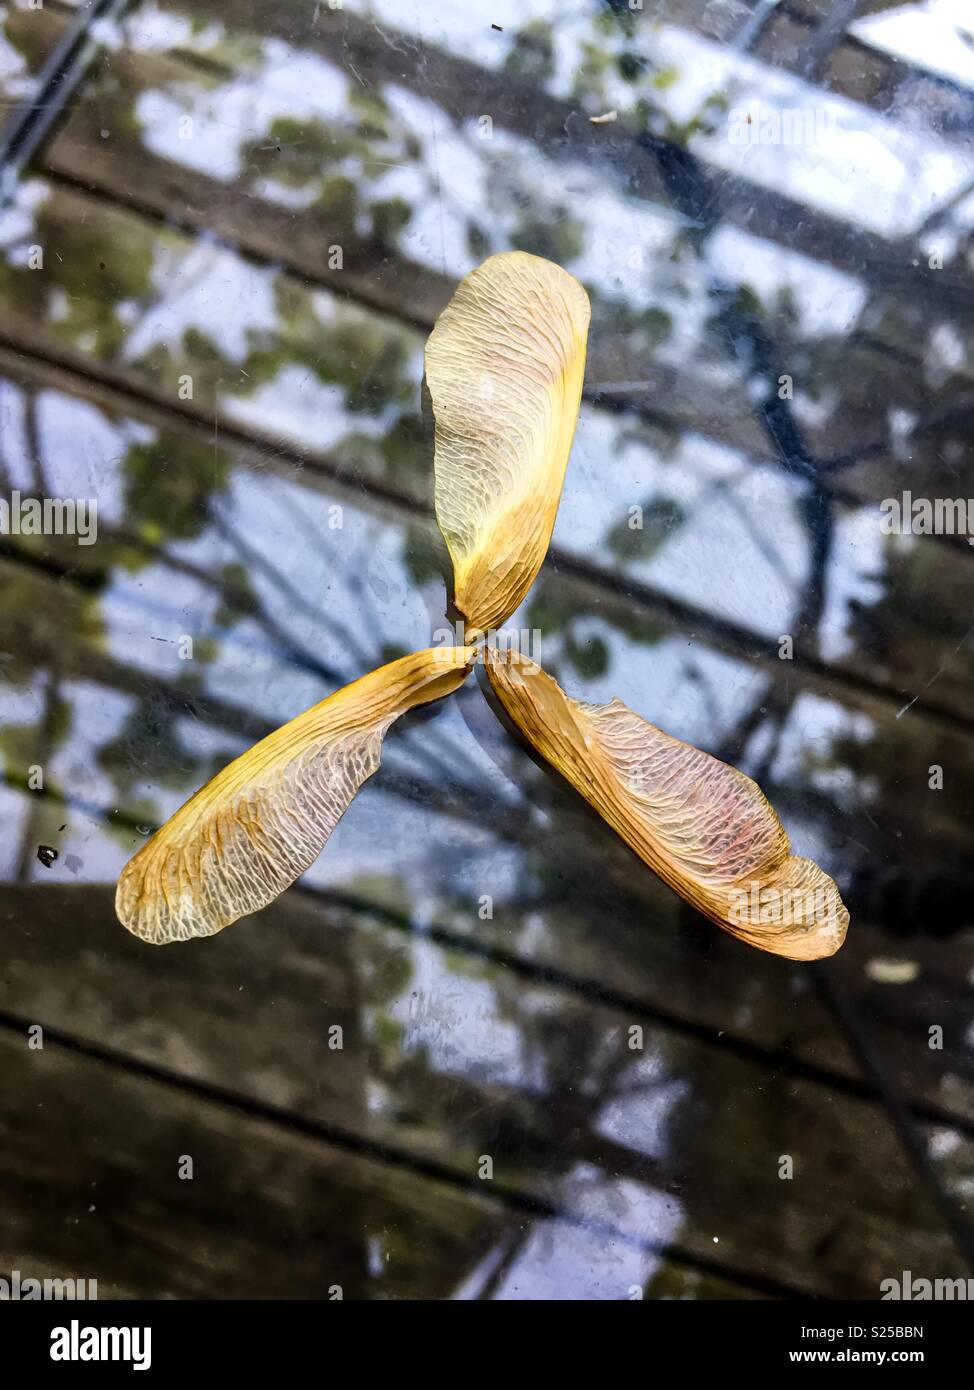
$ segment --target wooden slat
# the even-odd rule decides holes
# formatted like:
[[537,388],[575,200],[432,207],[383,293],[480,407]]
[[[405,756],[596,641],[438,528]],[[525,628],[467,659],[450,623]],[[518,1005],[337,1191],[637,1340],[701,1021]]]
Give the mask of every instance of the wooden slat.
[[[440,1183],[274,1126],[266,1121],[50,1044],[40,1051],[28,1050],[25,1037],[4,1029],[0,1034],[0,1254],[5,1270],[55,1269],[61,1277],[97,1279],[103,1292],[141,1298],[330,1298],[338,1285],[346,1298],[449,1297],[484,1254],[511,1232],[515,1222],[501,1208]],[[193,1180],[180,1180],[177,1169],[184,1154],[193,1160]]]
[[[367,1051],[350,1041],[337,1059],[324,1041],[332,1006],[327,997],[335,918],[296,910],[292,893],[278,909],[235,927],[236,950],[226,934],[199,949],[152,951],[126,939],[112,918],[110,888],[6,888],[0,891],[6,938],[17,942],[15,973],[8,969],[3,1011],[78,1040],[181,1075],[231,1088],[243,1097],[291,1109],[305,1121],[355,1120],[356,1111],[321,1075],[326,1069],[362,1067],[387,1098],[360,1115],[357,1136],[440,1164],[475,1184],[480,1154],[493,1156],[496,1193],[521,1193],[635,1245],[670,1244],[675,1262],[715,1260],[744,1280],[833,1296],[871,1296],[892,1260],[947,1276],[959,1266],[885,1125],[880,1107],[777,1072],[659,1026],[646,1034],[644,1054],[628,1049],[629,1017],[550,987],[526,985],[495,967],[466,986],[437,947],[355,921],[339,934],[339,961],[349,950],[367,1011],[392,992],[412,999],[402,1041],[384,1042],[374,1033]],[[429,1053],[434,1037],[475,1049],[488,1069],[500,1060],[498,1048],[510,1019],[546,1064],[543,1088],[478,1082]],[[223,1161],[221,1219],[250,1187],[251,1162],[238,1165],[230,1181]],[[471,1015],[461,1001],[479,998],[486,983],[498,1002]],[[797,1177],[792,1183],[777,1176],[781,1153],[794,1156]],[[241,1027],[267,1035],[241,1053],[237,1040]],[[336,1220],[322,1213],[312,1224],[312,1242]],[[570,1172],[583,1161],[593,1175],[577,1184]],[[270,1068],[254,1047],[279,1049]],[[227,1012],[216,1000],[237,993],[238,1007]],[[196,1162],[205,1174],[216,1165],[206,1151]],[[427,962],[414,984],[406,965]],[[43,1107],[65,1109],[62,1090]],[[306,1189],[295,1200],[295,1216],[311,1196]],[[30,964],[40,951],[47,956],[44,970]],[[267,978],[267,951],[274,952],[274,973]],[[178,1152],[196,1152],[188,1137]]]
[[[628,1300],[645,1280],[647,1297],[755,1298],[761,1291],[722,1276],[719,1270],[646,1253],[541,1213],[515,1212],[484,1189],[476,1192],[295,1130],[228,1100],[192,1091],[49,1042],[41,1053],[29,1052],[15,1030],[0,1030],[0,1132],[3,1136],[0,1255],[5,1270],[18,1269],[23,1277],[97,1279],[100,1298],[289,1298],[334,1301],[340,1288],[343,1299],[531,1298],[554,1294],[569,1281],[577,1298]],[[179,1181],[175,1166],[183,1153],[194,1159],[193,1180]],[[512,1255],[510,1270],[492,1285],[493,1271]],[[70,1161],[65,1161],[65,1134],[71,1135]]]

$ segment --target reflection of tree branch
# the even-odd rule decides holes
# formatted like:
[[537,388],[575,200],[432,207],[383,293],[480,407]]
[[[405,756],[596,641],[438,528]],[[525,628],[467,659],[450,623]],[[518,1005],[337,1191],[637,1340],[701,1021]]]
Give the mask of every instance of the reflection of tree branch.
[[526,1223],[521,1230],[510,1233],[506,1247],[490,1272],[476,1295],[477,1301],[490,1301],[495,1298],[504,1281],[519,1257],[533,1232],[533,1226]]
[[24,392],[24,426],[27,456],[32,475],[32,487],[38,497],[47,497],[47,483],[40,438],[37,391],[32,388]]
[[[286,511],[291,523],[303,531],[316,551],[321,549],[321,537],[309,520],[306,511],[294,503],[288,491],[274,490],[273,501]],[[329,622],[346,651],[355,657],[356,662],[364,669],[374,656],[358,639],[350,627],[333,616],[329,616]],[[306,601],[299,593],[304,610],[316,622],[323,620],[320,607]]]
[[192,579],[203,587],[219,596],[221,603],[244,619],[250,620],[260,627],[292,664],[332,682],[344,679],[305,650],[286,632],[268,612],[256,593],[238,588],[191,561],[175,555],[164,546],[153,543],[122,527],[101,527],[102,533],[106,538],[147,555],[156,563]]
[[970,1270],[974,1270],[974,1236],[965,1205],[948,1190],[931,1159],[927,1141],[914,1115],[900,1097],[899,1088],[883,1061],[879,1059],[854,1005],[841,982],[838,967],[831,961],[817,961],[810,966],[820,996],[871,1085],[879,1095],[890,1124],[909,1163],[921,1184],[928,1192],[941,1216],[957,1250]]
[[835,51],[844,40],[846,31],[856,18],[858,13],[863,7],[864,0],[832,0],[828,12],[820,19],[800,53],[797,69],[799,75],[809,82],[817,81],[824,73]]
[[[242,559],[248,569],[258,571],[294,605],[314,615],[316,622],[323,622],[321,610],[311,608],[301,594],[277,568],[253,547],[249,545],[223,517],[215,506],[211,506],[209,514],[213,526]],[[265,627],[270,626],[277,641],[284,649],[295,655],[305,667],[333,683],[345,684],[345,676],[341,670],[321,661],[306,651],[269,616],[265,609],[260,620]]]
[[685,662],[686,675],[698,688],[705,705],[710,726],[718,729],[720,722],[719,711],[712,685],[698,664],[691,660]]
[[[457,769],[469,763],[469,756],[458,753],[456,745],[446,738],[438,739],[436,748],[418,745],[419,731],[415,728],[401,731],[396,742],[407,749],[412,759],[427,772],[439,777],[443,785],[449,786],[471,797],[482,798],[483,792],[482,787],[457,779]],[[394,755],[386,761],[394,764],[396,760],[393,748],[389,750]]]
[[974,194],[974,180],[965,180],[957,189],[927,215],[916,229],[913,235],[918,242],[925,236],[936,230],[964,202]]
[[743,53],[749,53],[756,47],[774,16],[782,0],[757,0],[753,10],[732,40],[727,45],[730,50],[736,50]]
[[[364,578],[364,567],[360,566],[356,570],[347,574],[347,583],[350,593],[355,600],[357,613],[366,616],[362,618],[363,628],[371,632],[373,650],[380,652],[384,645],[383,625],[382,620],[373,602],[372,597]],[[368,617],[369,627],[366,626],[365,617]]]
[[753,769],[753,778],[762,784],[768,777],[779,753],[787,719],[794,701],[794,695],[779,688],[776,692],[772,707],[769,711],[765,726],[770,732],[767,748]]
[[721,494],[747,531],[756,549],[760,552],[767,562],[785,581],[788,577],[784,561],[779,550],[754,521],[750,514],[734,490],[739,474],[732,478],[716,480],[712,492]]
[[[833,498],[822,485],[817,465],[810,453],[788,396],[778,391],[781,364],[776,346],[765,323],[739,303],[736,288],[714,281],[711,289],[721,306],[720,319],[732,351],[751,379],[763,385],[763,398],[755,398],[755,411],[785,471],[805,479],[806,491],[798,507],[808,535],[810,554],[809,572],[791,625],[797,633],[810,632],[817,657],[819,650],[819,628],[826,595],[827,570],[834,538]],[[772,719],[779,731],[795,694],[779,687],[774,693]],[[755,728],[754,710],[739,722],[738,730],[725,737],[725,744],[736,741],[744,728]],[[766,691],[756,701],[755,711],[764,706]]]
[[[910,430],[910,438],[914,439],[955,427],[967,427],[974,424],[974,398],[949,407],[933,411],[919,419]],[[843,470],[869,458],[887,453],[890,448],[889,433],[854,448],[846,453],[817,460],[818,472],[828,475]]]
[[0,485],[8,492],[12,490],[12,484],[9,463],[4,446],[3,432],[0,432]]

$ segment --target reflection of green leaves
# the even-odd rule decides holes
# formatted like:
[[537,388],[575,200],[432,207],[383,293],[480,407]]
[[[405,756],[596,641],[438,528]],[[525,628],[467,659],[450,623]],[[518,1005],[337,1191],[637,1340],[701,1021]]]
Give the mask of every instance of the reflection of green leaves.
[[112,838],[130,855],[141,844],[141,836],[133,830],[133,824],[138,826],[147,835],[159,824],[160,816],[157,805],[148,797],[132,798],[127,798],[124,816],[116,811],[110,812],[104,820],[105,827]]
[[167,539],[186,540],[200,535],[208,523],[210,498],[226,489],[231,467],[230,459],[224,452],[186,439],[176,449],[164,441],[132,445],[125,456],[122,467],[125,486],[126,511],[130,524],[144,539],[157,542]]
[[563,631],[571,624],[578,611],[577,597],[568,592],[567,586],[543,584],[533,590],[530,598],[528,610],[528,627],[541,631],[542,639]]
[[180,737],[179,722],[182,717],[174,708],[163,706],[157,701],[144,700],[134,706],[116,735],[98,750],[97,761],[100,767],[111,775],[116,785],[127,794],[138,781],[148,780],[153,783],[180,789],[190,780],[206,780],[220,770],[233,755],[225,749],[203,755],[190,751]]
[[606,539],[606,544],[614,556],[624,563],[651,558],[660,547],[685,520],[685,513],[679,503],[671,498],[660,496],[647,501],[642,508],[642,527],[632,525],[633,518],[628,516],[610,531]]
[[7,724],[0,726],[0,755],[7,775],[19,785],[21,779],[26,783],[28,769],[42,756],[46,758],[63,743],[70,730],[72,718],[71,704],[61,696],[49,696],[42,720],[26,725]]
[[882,590],[872,604],[857,598],[849,604],[849,631],[858,651],[883,661],[898,643],[911,652],[918,672],[938,659],[935,655],[942,645],[954,650],[953,661],[959,669],[974,673],[974,650],[967,605],[957,602],[956,581],[950,567],[944,565],[937,547],[921,540],[904,546],[898,537],[886,537],[879,570],[869,576]]
[[502,70],[514,76],[527,79],[540,86],[548,82],[554,74],[554,55],[552,25],[545,20],[533,20],[521,27],[514,37],[513,45],[505,57]]
[[573,261],[582,253],[585,243],[585,231],[583,225],[569,214],[565,207],[537,217],[525,209],[517,226],[511,234],[510,243],[512,247],[562,264]]
[[187,360],[191,360],[197,369],[201,366],[218,367],[224,361],[218,345],[212,337],[197,325],[191,325],[184,332],[182,342],[183,352]]
[[303,122],[289,117],[278,117],[272,121],[266,136],[253,141],[241,151],[242,166],[290,187],[303,187],[348,151],[348,142],[340,140],[335,131],[318,121]]
[[23,684],[31,678],[38,667],[48,668],[52,652],[64,653],[66,661],[82,645],[98,646],[103,630],[96,594],[74,584],[59,585],[56,601],[52,601],[49,591],[40,588],[31,573],[10,572],[0,585],[0,630],[3,634],[4,658],[0,671],[7,682],[16,685]]
[[412,215],[412,210],[407,202],[400,197],[374,201],[370,207],[374,234],[378,240],[385,244],[394,245],[399,234],[408,223]]
[[221,601],[214,614],[214,622],[218,627],[225,628],[230,626],[242,616],[252,615],[259,610],[260,604],[251,582],[249,573],[244,565],[237,563],[230,563],[223,566],[220,572],[220,587]]
[[603,295],[599,296],[600,326],[603,333],[619,335],[625,334],[633,336],[633,349],[653,352],[670,338],[673,328],[672,314],[660,305],[652,305],[642,308],[634,306],[625,299]]
[[286,366],[302,365],[317,381],[342,388],[344,408],[351,413],[383,415],[391,405],[412,405],[416,397],[415,373],[409,369],[415,361],[416,342],[409,330],[347,305],[337,303],[328,322],[323,324],[305,287],[282,275],[274,282],[280,324],[274,330],[251,334],[251,346],[243,366],[251,389],[275,380]]
[[649,65],[649,60],[643,55],[629,51],[627,51],[619,55],[617,62],[617,67],[620,75],[625,81],[634,82],[642,77]]
[[350,87],[348,101],[350,109],[355,118],[355,130],[362,140],[369,142],[383,141],[389,139],[393,124],[388,103],[380,90],[376,88]]
[[673,324],[672,315],[660,306],[650,306],[638,315],[637,326],[647,331],[655,346],[659,346],[669,338],[672,332]]
[[679,69],[673,66],[666,66],[656,71],[651,78],[652,85],[658,90],[663,91],[669,90],[679,79]]
[[579,676],[587,680],[598,678],[606,673],[609,663],[609,649],[602,637],[595,635],[581,642],[570,639],[565,644],[565,655]]
[[604,48],[586,40],[581,43],[578,57],[573,74],[572,89],[573,96],[578,100],[588,97],[601,102],[605,91],[604,80],[614,64],[613,55]]
[[50,324],[50,330],[61,340],[75,347],[82,346],[101,359],[116,357],[130,328],[117,313],[123,303],[141,302],[152,290],[153,243],[139,225],[120,215],[86,222],[74,214],[72,200],[67,195],[49,199],[36,209],[29,239],[44,248],[44,273],[0,260],[0,299],[7,300],[15,311]]
[[336,237],[346,236],[354,233],[356,216],[358,209],[358,192],[352,180],[344,175],[335,175],[324,180],[316,206],[325,219],[329,236]]
[[422,147],[414,135],[392,116],[381,92],[353,90],[349,96],[352,120],[327,123],[321,120],[302,121],[285,116],[272,120],[267,135],[249,142],[242,151],[241,163],[252,183],[255,176],[298,190],[308,190],[309,200],[323,220],[325,238],[332,241],[372,239],[384,246],[395,248],[400,234],[411,219],[413,208],[402,196],[372,196],[372,184],[380,185],[392,166],[404,166],[421,161]]
[[[626,602],[603,603],[598,601],[586,603],[581,591],[573,591],[562,583],[549,583],[543,574],[532,593],[527,612],[526,627],[540,631],[543,643],[550,644],[553,638],[561,636],[565,656],[579,669],[570,651],[572,645],[579,651],[590,642],[588,638],[578,638],[575,633],[593,623],[597,623],[643,645],[652,645],[663,639],[668,631],[659,618],[639,606]],[[553,672],[559,657],[546,655],[544,661],[545,668]],[[594,654],[588,658],[594,663],[600,659]],[[586,659],[584,655],[579,658],[584,663]]]
[[369,1009],[366,1014],[366,1025],[369,1042],[373,1045],[397,1053],[402,1049],[403,1027],[394,1017],[385,1010]]
[[443,580],[448,572],[448,563],[445,548],[437,539],[432,537],[426,528],[411,524],[406,530],[403,552],[403,559],[410,577],[418,588],[433,580]]
[[[412,958],[408,941],[397,939],[383,929],[372,927],[363,919],[358,918],[353,940],[356,974],[362,1003],[377,1010],[385,1010],[408,989],[413,974]],[[353,881],[349,889],[365,900],[379,904],[387,900],[398,909],[409,900],[407,891],[399,880],[367,876]]]
[[496,977],[500,972],[496,963],[484,957],[461,951],[443,948],[442,963],[451,973],[460,977],[476,981],[485,981]]

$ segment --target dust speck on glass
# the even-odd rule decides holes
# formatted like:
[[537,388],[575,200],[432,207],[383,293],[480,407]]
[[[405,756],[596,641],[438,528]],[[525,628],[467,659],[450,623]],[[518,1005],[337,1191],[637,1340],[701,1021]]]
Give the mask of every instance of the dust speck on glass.
[[[971,844],[974,809],[974,16],[965,0],[479,0],[418,6],[409,0],[11,0],[0,12],[0,1128],[13,1135],[0,1196],[0,1274],[97,1280],[104,1296],[359,1299],[901,1298],[905,1275],[943,1281],[974,1275],[974,922]],[[404,714],[318,860],[276,902],[211,939],[150,948],[115,919],[115,884],[125,863],[195,790],[262,736],[375,667],[446,640],[452,568],[433,511],[433,426],[423,345],[460,280],[489,256],[516,249],[558,263],[584,285],[592,311],[580,415],[548,558],[509,625],[574,702],[622,702],[665,731],[738,767],[763,787],[793,844],[836,880],[852,919],[844,947],[813,965],[757,952],[724,934],[658,880],[499,715],[482,667],[454,695]]]

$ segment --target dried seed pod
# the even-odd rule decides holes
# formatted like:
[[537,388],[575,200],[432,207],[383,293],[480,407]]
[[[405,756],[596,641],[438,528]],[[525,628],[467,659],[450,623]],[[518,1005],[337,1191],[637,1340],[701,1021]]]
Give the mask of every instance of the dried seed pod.
[[272,901],[314,862],[358,789],[379,766],[382,738],[391,724],[404,712],[454,691],[464,680],[476,656],[473,648],[440,648],[421,651],[383,666],[347,686],[267,736],[226,767],[178,810],[127,864],[117,884],[116,912],[124,927],[148,942],[161,943],[210,935]]
[[464,279],[438,320],[425,348],[426,377],[435,417],[435,498],[437,519],[453,561],[456,605],[474,630],[484,631],[502,623],[521,603],[543,563],[551,538],[579,410],[590,312],[587,294],[575,278],[552,262],[520,252],[492,256]]
[[731,934],[761,949],[794,959],[815,959],[833,954],[843,942],[850,917],[833,880],[811,861],[791,854],[788,834],[757,784],[735,768],[658,730],[617,699],[604,706],[573,702],[539,666],[516,652],[487,650],[485,659],[490,681],[504,709],[529,742],[582,794],[643,861],[683,898]]

